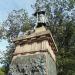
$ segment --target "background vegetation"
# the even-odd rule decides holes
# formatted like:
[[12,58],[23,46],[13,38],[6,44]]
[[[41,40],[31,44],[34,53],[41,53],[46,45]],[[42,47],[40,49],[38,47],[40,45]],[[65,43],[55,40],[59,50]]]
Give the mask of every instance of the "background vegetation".
[[[36,2],[34,6],[33,4],[34,8],[34,9],[38,9],[40,5],[44,7],[45,9],[46,7],[46,11],[49,23],[48,22],[49,27],[48,27],[51,31],[55,40],[56,43],[58,47],[58,52],[56,56],[57,56],[57,69],[58,75],[75,75],[75,1],[73,0],[36,0]],[[0,60],[2,61],[0,62],[4,64],[2,68],[1,70],[0,68],[0,73],[1,73],[0,75],[5,75],[3,74],[7,75],[9,69],[9,65],[11,61],[12,57],[12,54],[15,49],[15,47],[13,43],[12,44],[12,39],[15,37],[17,37],[22,34],[27,30],[33,28],[35,22],[35,18],[33,16],[30,18],[27,13],[24,9],[19,9],[21,10],[14,10],[10,13],[9,14],[7,19],[4,23],[3,21],[3,28],[5,29],[3,29],[6,34],[2,36],[5,38],[3,39],[8,39],[9,45],[10,46],[8,46],[6,51],[8,51],[3,55],[5,55],[3,59],[4,60]]]

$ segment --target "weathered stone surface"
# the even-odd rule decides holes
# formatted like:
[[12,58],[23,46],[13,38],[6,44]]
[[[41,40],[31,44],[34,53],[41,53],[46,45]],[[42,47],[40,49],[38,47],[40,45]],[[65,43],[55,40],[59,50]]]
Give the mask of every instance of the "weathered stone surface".
[[46,61],[47,67],[46,65],[47,69],[47,75],[57,75],[56,68],[56,63],[53,59],[50,54],[48,54],[46,55],[46,59],[47,63]]
[[18,57],[11,63],[9,73],[8,75],[46,75],[46,58],[44,54],[33,54],[35,55],[23,56]]

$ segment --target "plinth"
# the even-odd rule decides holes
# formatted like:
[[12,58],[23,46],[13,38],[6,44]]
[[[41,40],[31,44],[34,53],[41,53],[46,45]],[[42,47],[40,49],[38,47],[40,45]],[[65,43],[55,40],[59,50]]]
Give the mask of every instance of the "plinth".
[[13,54],[13,58],[11,63],[10,66],[9,75],[57,75],[56,70],[56,59],[55,55],[57,51],[57,48],[53,38],[51,32],[43,26],[39,27],[38,27],[34,30],[36,31],[34,31],[29,34],[24,35],[20,37],[14,39],[13,42],[15,43],[16,47],[16,48]]

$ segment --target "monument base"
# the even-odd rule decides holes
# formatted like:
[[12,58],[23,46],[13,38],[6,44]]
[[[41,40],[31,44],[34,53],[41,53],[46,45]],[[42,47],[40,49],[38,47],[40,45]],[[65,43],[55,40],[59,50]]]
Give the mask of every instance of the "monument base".
[[9,74],[7,75],[56,75],[56,66],[54,61],[48,52],[44,52],[46,53],[40,53],[28,55],[21,55],[15,58],[12,62],[10,66]]

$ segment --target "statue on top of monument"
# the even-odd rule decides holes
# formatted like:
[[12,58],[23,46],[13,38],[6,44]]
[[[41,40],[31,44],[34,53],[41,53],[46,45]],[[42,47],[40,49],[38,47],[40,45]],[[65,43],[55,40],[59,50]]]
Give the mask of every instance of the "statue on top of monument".
[[35,11],[34,15],[37,19],[36,26],[35,24],[34,30],[36,27],[40,27],[42,25],[47,26],[45,25],[49,22],[48,21],[46,14],[46,9],[44,3],[45,0],[37,0],[36,4],[35,5]]

